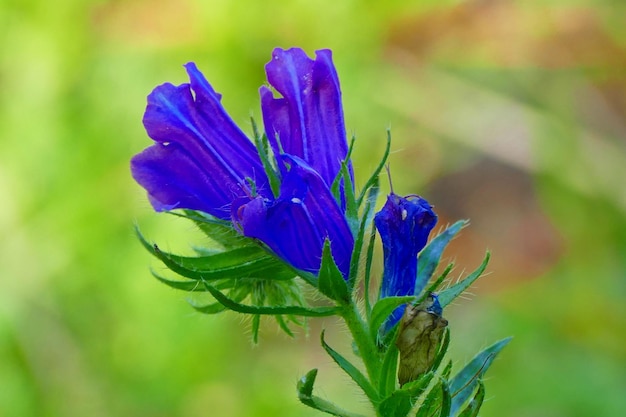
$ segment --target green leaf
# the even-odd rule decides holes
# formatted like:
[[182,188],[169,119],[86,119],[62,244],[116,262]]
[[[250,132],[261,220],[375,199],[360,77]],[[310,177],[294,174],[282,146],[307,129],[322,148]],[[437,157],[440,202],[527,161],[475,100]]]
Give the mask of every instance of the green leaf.
[[172,288],[189,292],[207,292],[206,288],[199,282],[195,280],[184,280],[186,281],[178,280],[173,280],[167,279],[159,275],[155,271],[151,271],[152,274],[156,279]]
[[347,284],[343,277],[334,260],[330,248],[330,243],[328,239],[326,239],[324,244],[320,269],[318,277],[318,288],[323,294],[336,301],[346,306],[350,301],[350,296]]
[[420,302],[424,300],[429,294],[433,292],[437,292],[437,291],[439,287],[447,277],[453,268],[455,264],[451,263],[450,263],[443,272],[428,288],[422,295],[421,299],[420,297]]
[[447,352],[449,346],[450,340],[450,333],[449,328],[446,328],[437,355],[434,360],[431,366],[431,371],[436,372],[444,358]]
[[406,384],[400,389],[396,390],[383,400],[378,407],[379,415],[387,417],[404,417],[408,414],[419,397],[424,393],[431,381],[434,375],[433,373],[426,373],[416,380]]
[[451,407],[452,401],[450,392],[450,388],[447,381],[443,380],[441,384],[442,397],[441,398],[441,407],[439,415],[441,417],[448,417],[453,415],[451,412]]
[[257,314],[258,315],[253,315],[252,321],[252,325],[251,329],[252,333],[252,339],[254,345],[258,344],[259,331],[260,325],[260,320],[261,316]]
[[[380,373],[379,388],[380,395],[384,397],[388,396],[392,392],[396,389],[397,372],[398,362],[398,349],[395,343],[390,343],[386,349],[383,360],[383,362]],[[392,335],[391,340],[396,340],[398,330],[397,326],[391,331]]]
[[[204,282],[205,287],[217,301],[229,309],[240,313],[249,314],[272,315],[290,315],[316,317],[322,317],[336,315],[341,311],[341,307],[325,307],[309,308],[298,306],[278,306],[274,307],[266,306],[253,306],[240,304],[234,300],[229,298],[208,283]],[[199,307],[194,306],[192,306],[197,309]]]
[[442,255],[445,248],[452,239],[468,222],[466,220],[462,220],[455,223],[430,241],[426,247],[419,253],[418,269],[415,288],[415,294],[420,294],[430,279],[439,264]]
[[485,390],[484,383],[479,378],[478,383],[478,389],[476,393],[465,409],[459,414],[459,417],[476,417],[481,407],[484,400],[485,394]]
[[356,291],[357,287],[356,283],[361,259],[361,254],[364,247],[364,242],[366,230],[369,225],[373,223],[372,220],[374,216],[375,203],[378,195],[379,187],[374,185],[370,190],[365,208],[361,219],[359,223],[359,226],[354,245],[354,249],[351,256],[350,271],[348,282],[348,287]]
[[[198,306],[194,305],[194,303],[190,302],[191,306],[197,311],[204,314],[216,314],[226,310],[226,307],[222,304],[218,302],[209,304],[208,305]],[[249,294],[246,288],[235,288],[230,291],[229,295],[231,299],[235,302],[239,302],[245,299]]]
[[485,269],[489,261],[491,253],[487,252],[483,261],[479,267],[471,274],[461,281],[443,291],[438,294],[439,301],[442,307],[448,306],[451,302],[468,288],[481,276]]
[[226,249],[249,245],[254,245],[253,239],[244,236],[237,232],[230,221],[219,219],[205,213],[199,211],[189,210],[182,210],[182,212],[174,211],[167,211],[168,214],[188,219],[194,222],[199,229],[212,240],[218,243]]
[[360,207],[366,194],[371,187],[378,183],[378,178],[380,174],[386,163],[390,153],[391,141],[391,134],[390,130],[387,130],[387,138],[386,147],[382,158],[379,164],[365,184],[359,195],[357,199],[357,206]]
[[363,391],[374,405],[380,400],[378,393],[370,383],[366,376],[355,366],[341,355],[330,347],[324,340],[325,331],[321,331],[321,344],[324,349],[339,366],[343,370],[352,378]]
[[366,312],[367,321],[370,322],[372,309],[370,298],[370,290],[371,274],[375,243],[376,231],[374,222],[372,222],[371,226],[365,265],[364,284],[365,314]]
[[262,248],[258,246],[244,246],[228,250],[211,255],[194,257],[188,257],[171,254],[163,251],[156,245],[150,244],[137,229],[137,234],[143,246],[166,265],[171,270],[185,277],[197,280],[210,280],[231,278],[252,277],[267,279],[292,279],[296,274],[276,258],[268,253]]
[[415,300],[415,296],[398,296],[396,297],[389,297],[378,300],[373,307],[371,315],[370,326],[370,336],[375,343],[378,341],[378,333],[380,328],[389,316],[397,307]]
[[320,411],[339,417],[364,417],[361,415],[344,410],[332,403],[326,400],[320,398],[312,394],[314,385],[318,370],[317,369],[313,369],[304,376],[298,380],[297,387],[298,398],[303,404]]
[[452,404],[451,409],[453,415],[457,413],[460,408],[470,396],[497,355],[509,342],[512,338],[508,337],[495,343],[478,354],[458,373],[450,380],[450,390],[452,394]]

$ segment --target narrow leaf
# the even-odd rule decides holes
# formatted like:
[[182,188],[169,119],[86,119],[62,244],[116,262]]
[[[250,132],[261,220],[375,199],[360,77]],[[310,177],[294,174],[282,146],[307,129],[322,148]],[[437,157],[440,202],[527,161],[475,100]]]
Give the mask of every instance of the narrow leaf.
[[367,321],[371,323],[371,317],[372,309],[369,290],[370,290],[371,273],[375,243],[376,231],[374,221],[371,225],[370,235],[368,243],[368,248],[367,252],[365,265],[364,286],[364,292],[365,306]]
[[441,417],[449,417],[453,415],[451,412],[451,406],[452,402],[450,390],[449,386],[447,381],[443,380],[441,386],[442,393],[441,402],[441,407],[439,415]]
[[366,194],[370,188],[377,184],[380,173],[384,167],[386,163],[390,153],[391,143],[391,134],[390,130],[387,130],[387,138],[386,147],[382,158],[379,164],[365,184],[359,195],[357,199],[357,206],[360,207]]
[[430,373],[426,373],[416,380],[404,385],[401,389],[396,390],[381,402],[378,408],[379,415],[387,417],[405,417],[410,411],[415,403],[425,391],[433,378],[434,374]]
[[186,281],[178,280],[173,280],[167,279],[159,275],[155,272],[151,271],[152,274],[156,279],[172,288],[189,292],[207,292],[206,288],[199,282],[195,280],[184,280]]
[[339,417],[364,417],[361,415],[344,410],[332,403],[326,400],[320,398],[312,394],[314,384],[318,371],[317,369],[313,369],[304,376],[298,380],[297,387],[298,397],[301,402],[306,405],[317,410]]
[[481,276],[485,269],[489,261],[491,253],[487,252],[483,261],[479,267],[473,272],[461,281],[443,291],[438,294],[439,301],[442,307],[448,306],[451,302],[468,288]]
[[[254,306],[241,304],[228,297],[206,282],[204,282],[205,287],[217,301],[229,309],[240,313],[249,314],[272,315],[292,315],[301,316],[320,317],[336,315],[341,311],[340,307],[325,307],[309,308],[298,306],[279,306],[275,307],[265,306]],[[194,308],[198,309],[195,305]]]
[[279,196],[280,188],[280,180],[279,176],[271,162],[270,155],[268,138],[265,134],[261,135],[258,130],[255,120],[251,117],[251,121],[254,135],[254,142],[261,160],[264,170],[268,178],[271,190],[275,198]]
[[509,342],[512,339],[509,337],[497,342],[479,353],[458,373],[450,380],[450,389],[452,397],[452,407],[451,405],[452,414],[456,414],[460,408],[470,396],[497,355]]
[[[398,358],[398,349],[395,343],[390,343],[385,352],[381,369],[379,385],[379,391],[381,396],[386,397],[396,389]],[[393,339],[394,341],[397,334],[397,326],[392,332],[394,336]]]
[[376,199],[378,195],[379,187],[375,186],[370,189],[370,191],[365,208],[359,224],[359,226],[355,241],[354,248],[351,256],[350,271],[348,282],[348,287],[353,289],[354,292],[357,288],[356,282],[359,271],[359,267],[361,263],[361,254],[364,247],[364,240],[367,227],[371,224],[373,219]]
[[485,389],[484,384],[482,380],[478,380],[478,389],[476,393],[465,409],[459,414],[459,417],[476,417],[481,407],[484,400],[485,394]]
[[352,378],[368,397],[373,404],[375,404],[379,401],[379,397],[378,393],[359,369],[337,352],[334,350],[325,342],[324,337],[325,332],[324,329],[321,333],[321,344],[324,349],[339,366],[345,372]]
[[422,291],[430,279],[438,265],[445,248],[452,239],[468,222],[464,220],[462,220],[455,223],[433,239],[428,244],[419,254],[418,266],[418,270],[416,278],[415,294],[419,295]]

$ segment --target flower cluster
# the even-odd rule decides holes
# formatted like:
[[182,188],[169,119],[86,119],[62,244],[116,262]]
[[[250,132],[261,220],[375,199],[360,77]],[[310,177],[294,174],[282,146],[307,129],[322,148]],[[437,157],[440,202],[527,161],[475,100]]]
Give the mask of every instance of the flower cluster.
[[276,98],[267,85],[260,88],[264,124],[282,179],[278,195],[274,196],[259,152],[228,115],[220,102],[221,98],[193,63],[185,65],[191,82],[177,86],[167,83],[157,87],[148,97],[148,105],[143,119],[146,130],[155,143],[132,159],[131,168],[134,179],[146,189],[153,207],[158,211],[186,208],[201,211],[222,219],[230,219],[243,235],[261,240],[278,256],[298,269],[315,273],[319,270],[324,240],[329,239],[333,256],[343,274],[347,277],[354,241],[345,216],[345,206],[335,200],[330,189],[348,153],[338,79],[329,50],[318,50],[316,60],[309,59],[301,49],[276,50],[266,68],[269,83],[282,97]]
[[[453,264],[437,276],[436,271],[445,247],[467,222],[458,221],[428,242],[438,218],[428,201],[418,196],[390,194],[381,210],[375,214],[379,175],[389,154],[389,141],[383,159],[358,194],[355,189],[353,170],[344,122],[339,81],[330,50],[318,50],[313,60],[298,48],[286,50],[277,48],[265,68],[269,85],[259,88],[265,135],[259,135],[255,124],[252,142],[233,121],[221,104],[221,97],[192,62],[185,66],[190,83],[158,85],[149,96],[143,123],[154,144],[131,159],[132,177],[146,190],[155,211],[177,211],[197,224],[222,249],[198,252],[197,256],[187,257],[164,252],[138,234],[145,247],[183,280],[172,280],[155,275],[160,281],[179,290],[208,292],[215,303],[193,307],[204,313],[215,314],[227,309],[252,316],[253,338],[257,337],[261,315],[272,315],[284,331],[293,336],[285,318],[300,325],[299,317],[334,316],[342,317],[353,337],[353,345],[366,374],[327,344],[322,331],[321,346],[364,392],[378,416],[407,416],[418,402],[422,405],[419,415],[476,415],[484,397],[483,375],[508,338],[485,349],[451,378],[451,365],[439,370],[451,337],[442,310],[473,283],[484,271],[489,255],[475,272],[437,294]],[[305,405],[336,416],[355,416],[312,393],[317,372],[314,368],[298,382],[298,396]],[[384,268],[377,297],[369,295],[376,229],[382,239]],[[308,307],[295,277],[300,277],[326,298],[331,305]]]

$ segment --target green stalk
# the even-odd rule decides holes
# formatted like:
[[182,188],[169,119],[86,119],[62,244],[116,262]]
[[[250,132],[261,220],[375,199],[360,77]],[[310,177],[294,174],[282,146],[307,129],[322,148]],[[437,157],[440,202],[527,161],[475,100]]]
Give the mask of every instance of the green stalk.
[[381,360],[377,348],[369,336],[369,331],[368,326],[363,320],[359,313],[355,303],[352,301],[341,310],[340,315],[344,320],[353,337],[353,339],[358,349],[370,380],[373,386],[377,387],[379,382],[381,366]]

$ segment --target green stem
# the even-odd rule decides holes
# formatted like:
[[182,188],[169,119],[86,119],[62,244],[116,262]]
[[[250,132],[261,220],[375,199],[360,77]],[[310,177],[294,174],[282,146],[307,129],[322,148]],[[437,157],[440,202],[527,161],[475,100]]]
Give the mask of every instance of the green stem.
[[340,313],[347,325],[352,335],[366,369],[370,381],[374,387],[377,387],[380,376],[381,368],[381,360],[377,348],[369,335],[368,325],[363,320],[354,302],[350,302]]

